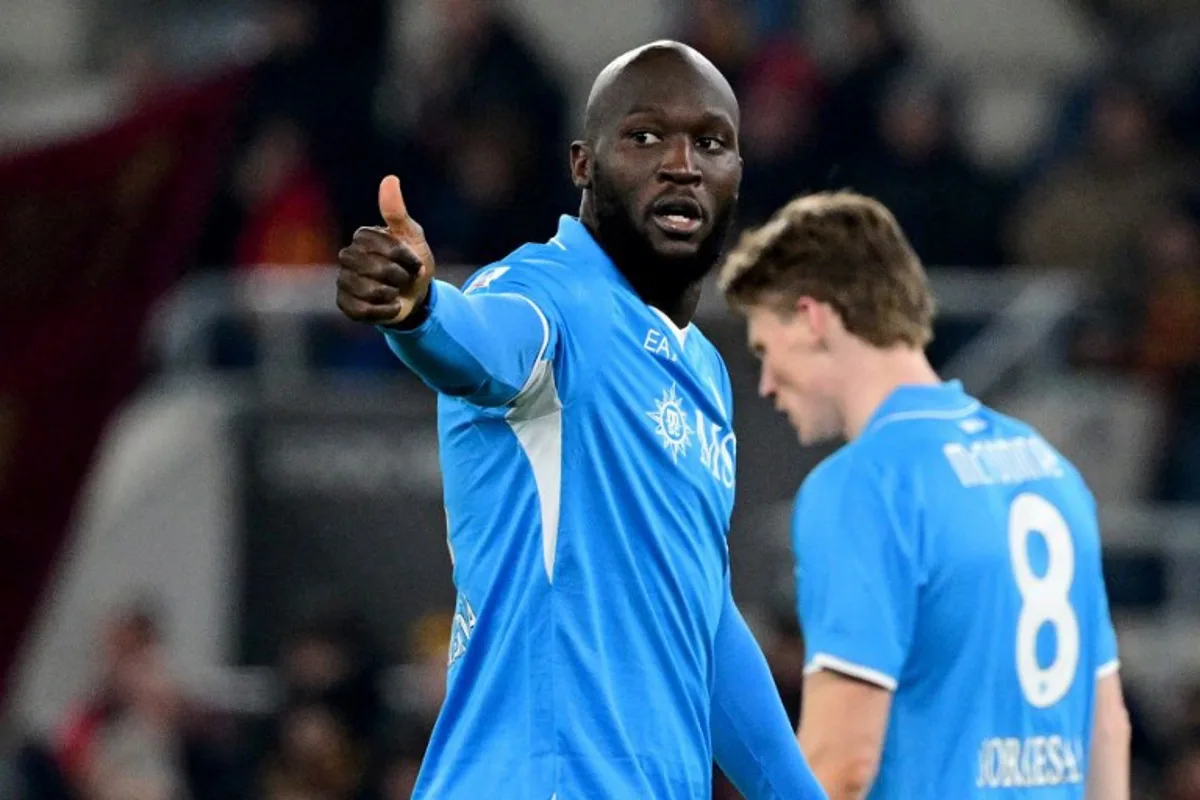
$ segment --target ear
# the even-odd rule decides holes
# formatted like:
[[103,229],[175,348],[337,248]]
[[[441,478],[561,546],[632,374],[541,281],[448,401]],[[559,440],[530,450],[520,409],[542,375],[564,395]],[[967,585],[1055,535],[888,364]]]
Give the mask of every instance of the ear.
[[795,301],[794,314],[798,323],[804,331],[804,337],[812,343],[821,347],[825,346],[830,329],[830,315],[833,311],[826,305],[809,296],[802,296]]
[[572,182],[576,188],[582,190],[591,188],[592,182],[592,166],[594,155],[592,148],[587,142],[576,140],[570,145],[570,171]]

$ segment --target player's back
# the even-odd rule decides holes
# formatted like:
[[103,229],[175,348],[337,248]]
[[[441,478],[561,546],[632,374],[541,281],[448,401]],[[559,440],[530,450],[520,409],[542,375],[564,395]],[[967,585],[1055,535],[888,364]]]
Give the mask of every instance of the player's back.
[[895,602],[903,653],[888,676],[895,690],[882,760],[871,798],[953,797],[1072,798],[1083,797],[1096,675],[1114,667],[1116,655],[1100,565],[1100,543],[1093,500],[1078,472],[1031,427],[979,404],[953,383],[938,387],[902,387],[875,416],[862,435],[821,467],[831,472],[875,476],[900,554],[891,573],[871,579],[894,583],[897,595],[912,594]]

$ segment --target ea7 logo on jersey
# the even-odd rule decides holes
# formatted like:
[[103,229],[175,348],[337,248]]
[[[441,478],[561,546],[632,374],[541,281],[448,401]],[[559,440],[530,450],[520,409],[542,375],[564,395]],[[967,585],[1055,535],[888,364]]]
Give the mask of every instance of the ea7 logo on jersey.
[[649,352],[664,358],[669,361],[673,362],[677,362],[678,358],[670,346],[668,338],[659,331],[651,327],[648,331],[643,343],[643,349]]
[[477,276],[464,290],[464,294],[468,294],[485,289],[493,282],[501,277],[509,271],[511,267],[505,266],[499,266],[486,270]]
[[656,400],[656,411],[646,413],[656,425],[655,432],[659,437],[664,447],[671,454],[673,461],[677,464],[681,455],[685,455],[690,444],[693,431],[688,422],[683,407],[683,400],[677,394],[677,385],[673,384],[665,391],[660,399]]

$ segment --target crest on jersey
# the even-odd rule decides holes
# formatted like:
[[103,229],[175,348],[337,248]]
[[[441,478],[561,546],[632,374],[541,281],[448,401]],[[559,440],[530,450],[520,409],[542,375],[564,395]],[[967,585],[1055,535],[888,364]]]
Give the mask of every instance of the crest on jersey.
[[975,435],[987,428],[987,423],[983,420],[977,417],[973,417],[959,422],[959,428],[969,435]]
[[661,398],[655,400],[656,410],[646,414],[655,424],[655,432],[659,437],[665,449],[671,454],[673,461],[677,464],[680,456],[685,454],[691,443],[693,430],[689,424],[683,409],[683,400],[677,395],[676,386],[673,382],[669,389],[665,390]]
[[468,599],[460,592],[457,597],[455,613],[453,617],[447,662],[447,668],[453,665],[466,651],[477,620],[475,612]]

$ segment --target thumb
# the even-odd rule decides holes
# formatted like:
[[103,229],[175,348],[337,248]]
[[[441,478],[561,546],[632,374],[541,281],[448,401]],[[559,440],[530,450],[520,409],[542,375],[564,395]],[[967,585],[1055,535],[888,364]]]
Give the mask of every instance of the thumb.
[[383,179],[380,185],[378,199],[380,213],[388,228],[390,233],[397,236],[404,236],[408,231],[410,221],[405,202],[402,195],[398,178],[392,174]]

